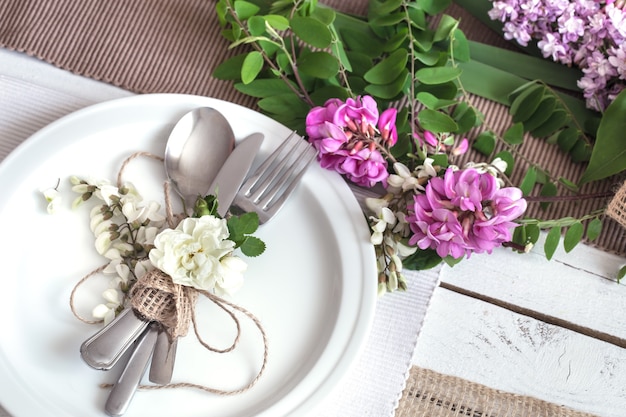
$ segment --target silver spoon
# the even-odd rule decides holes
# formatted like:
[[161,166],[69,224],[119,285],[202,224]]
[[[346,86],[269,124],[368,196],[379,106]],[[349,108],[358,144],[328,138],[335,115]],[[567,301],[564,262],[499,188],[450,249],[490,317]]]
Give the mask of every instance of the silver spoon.
[[[193,208],[198,197],[209,193],[209,188],[227,158],[234,148],[235,142],[234,134],[227,120],[215,109],[205,107],[195,109],[187,114],[176,124],[169,137],[166,148],[164,161],[166,173],[176,192],[182,197],[185,210]],[[152,383],[165,384],[171,382],[177,345],[177,339],[171,339],[166,330],[161,327],[151,362],[149,378]],[[209,146],[208,139],[212,140]]]
[[[169,136],[166,148],[165,163],[166,172],[175,189],[182,197],[185,210],[193,207],[198,196],[207,194],[211,183],[232,150],[235,142],[232,129],[223,115],[214,109],[205,107],[192,110],[183,116],[174,127]],[[139,334],[143,333],[149,322],[138,315],[129,306],[128,311],[123,312],[112,322],[83,343],[81,347],[81,356],[91,366],[97,369],[111,369],[125,351],[131,347]],[[155,379],[163,381],[167,379],[165,366],[154,366],[159,374],[158,368],[164,369],[161,376],[155,374]],[[154,356],[160,358],[173,358],[172,352],[163,353],[160,347]],[[169,343],[157,343],[158,346],[169,346]],[[160,331],[161,337],[167,337],[166,332]],[[173,362],[166,364],[172,368]]]

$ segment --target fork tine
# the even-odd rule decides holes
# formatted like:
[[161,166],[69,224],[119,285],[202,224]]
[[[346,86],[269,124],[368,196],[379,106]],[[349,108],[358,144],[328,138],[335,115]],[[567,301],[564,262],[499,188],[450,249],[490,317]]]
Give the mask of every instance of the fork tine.
[[[283,152],[287,148],[291,147],[291,143],[295,143],[294,138],[299,138],[293,131],[286,140],[260,165],[252,176],[246,180],[241,189],[246,197],[246,198],[255,199],[251,195],[258,182],[260,181],[262,177],[267,177],[268,173],[272,174],[277,169],[270,171],[269,169],[274,162]],[[283,158],[282,162],[279,163],[279,166],[284,165],[288,158]],[[289,141],[292,141],[290,144]]]
[[255,211],[259,216],[260,223],[264,223],[270,220],[280,209],[298,184],[306,169],[316,157],[318,151],[294,132],[280,145],[243,185],[237,194],[234,203],[241,211]]
[[[257,186],[256,183],[252,186],[250,191],[256,187],[257,187],[254,191],[249,197],[253,202],[258,203],[258,201],[267,190],[270,185],[274,184],[277,178],[284,170],[293,156],[303,142],[307,147],[309,145],[297,135],[294,132],[288,137],[270,157],[272,164],[280,155],[281,157],[272,169],[270,169],[271,163],[263,167],[265,172],[261,171],[261,168],[258,169],[263,173],[258,178],[259,182],[262,178],[264,180]],[[284,151],[285,155],[281,155]],[[290,170],[288,166],[286,170]]]
[[257,204],[264,209],[267,209],[282,189],[283,190],[278,200],[274,202],[272,207],[280,207],[292,192],[299,182],[306,169],[316,156],[316,151],[306,141],[301,141],[302,143],[297,145],[300,148],[304,147],[297,155],[295,159],[284,172],[278,181],[272,184],[272,188],[267,195],[264,195],[262,200]]

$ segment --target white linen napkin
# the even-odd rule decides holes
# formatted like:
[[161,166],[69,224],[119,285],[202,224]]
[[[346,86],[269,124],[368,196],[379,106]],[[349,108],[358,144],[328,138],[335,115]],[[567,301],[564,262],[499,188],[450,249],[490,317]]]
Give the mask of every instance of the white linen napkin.
[[[378,300],[372,331],[362,354],[339,388],[315,411],[314,415],[324,417],[392,417],[404,388],[418,336],[432,293],[438,282],[439,269],[421,272],[406,272],[409,290],[403,293],[389,294]],[[53,121],[72,112],[95,103],[133,95],[132,93],[107,84],[69,73],[25,55],[0,49],[0,160],[31,135]],[[9,413],[0,404],[0,417],[12,417]]]

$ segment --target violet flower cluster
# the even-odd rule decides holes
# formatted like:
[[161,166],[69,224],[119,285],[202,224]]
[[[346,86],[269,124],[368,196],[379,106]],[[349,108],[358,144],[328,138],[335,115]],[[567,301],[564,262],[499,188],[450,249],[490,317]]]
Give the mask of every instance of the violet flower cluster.
[[578,86],[582,89],[589,108],[603,111],[626,86],[626,13],[623,0],[594,1],[590,0],[493,0],[493,7],[489,12],[490,19],[504,21],[504,35],[506,39],[514,39],[524,47],[532,40],[536,40],[545,58],[570,66],[576,66],[582,70],[584,75],[578,82]]
[[351,181],[361,186],[370,187],[380,182],[384,182],[388,176],[386,160],[381,153],[381,148],[395,145],[397,138],[397,133],[395,125],[397,110],[393,108],[387,109],[379,116],[378,106],[374,99],[368,95],[354,99],[349,98],[344,102],[338,99],[330,99],[322,106],[313,108],[308,114],[306,120],[306,130],[309,140],[319,152],[319,159],[322,167],[336,171],[345,176]]
[[336,171],[358,185],[369,187],[381,183],[386,191],[384,196],[366,199],[369,223],[372,230],[371,241],[376,248],[380,293],[406,287],[406,283],[402,274],[403,260],[418,250],[434,249],[439,257],[459,259],[472,253],[490,252],[496,247],[512,239],[512,231],[517,225],[514,220],[521,216],[527,208],[520,189],[513,187],[503,188],[503,182],[497,176],[506,169],[506,163],[498,159],[491,164],[470,164],[462,169],[453,165],[443,168],[434,164],[433,154],[447,153],[451,158],[468,150],[468,140],[462,139],[458,145],[452,136],[425,131],[412,137],[417,152],[408,158],[406,165],[393,158],[390,151],[398,138],[395,109],[387,109],[379,116],[377,104],[370,95],[344,101],[337,99],[328,100],[323,106],[313,108],[307,115],[307,132],[310,142],[320,151],[318,156],[322,167]]
[[456,259],[476,253],[490,252],[496,247],[512,239],[512,231],[516,225],[513,221],[524,213],[527,205],[519,188],[511,187],[499,188],[496,177],[488,172],[481,172],[472,168],[460,169],[448,168],[443,177],[434,177],[427,183],[424,193],[415,195],[413,206],[409,208],[409,215],[407,219],[413,234],[409,240],[409,245],[416,245],[421,249],[434,249],[440,257],[450,256]]

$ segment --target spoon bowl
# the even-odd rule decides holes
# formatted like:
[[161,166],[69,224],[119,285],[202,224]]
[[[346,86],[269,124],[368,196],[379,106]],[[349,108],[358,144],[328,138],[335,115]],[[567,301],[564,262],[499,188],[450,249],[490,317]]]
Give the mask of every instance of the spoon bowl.
[[210,185],[234,147],[235,139],[231,126],[222,114],[213,108],[201,107],[186,113],[176,124],[170,134],[166,147],[164,160],[166,173],[176,192],[183,198],[185,209],[193,207],[197,197],[208,193]]

